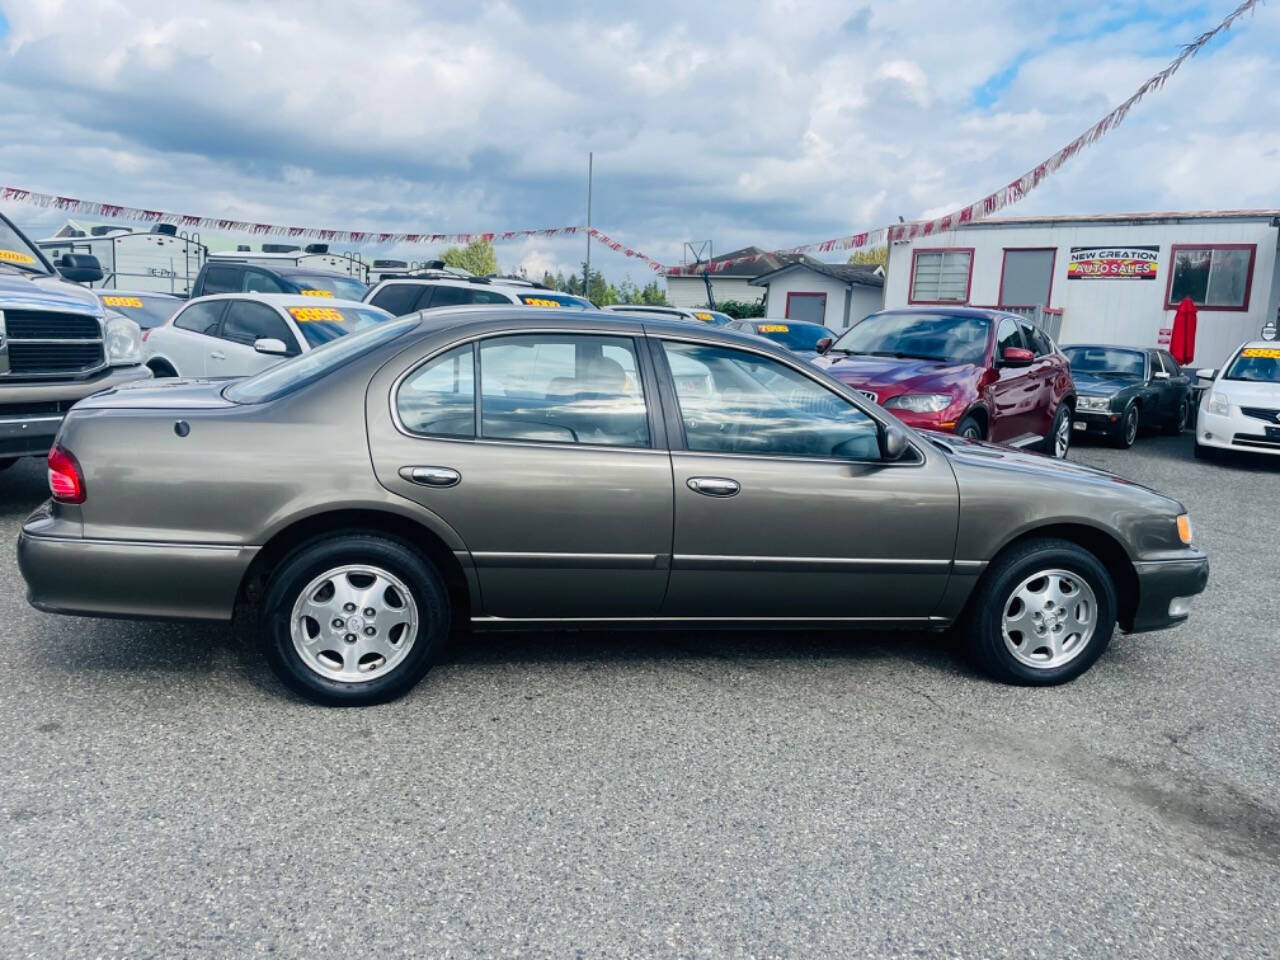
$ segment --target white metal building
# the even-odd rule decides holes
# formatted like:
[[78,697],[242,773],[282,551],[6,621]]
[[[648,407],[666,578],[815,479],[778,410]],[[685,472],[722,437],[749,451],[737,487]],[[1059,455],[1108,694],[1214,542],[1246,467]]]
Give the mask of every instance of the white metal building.
[[[763,291],[751,285],[751,281],[782,266],[795,258],[769,253],[756,246],[749,246],[712,259],[710,263],[747,256],[758,256],[760,258],[729,265],[722,270],[709,272],[712,290],[717,303],[729,300],[751,303],[760,300]],[[701,273],[693,275],[666,275],[668,301],[672,306],[688,308],[708,306],[706,283]]]
[[1239,343],[1258,336],[1263,324],[1280,309],[1280,210],[1151,213],[993,219],[968,224],[947,233],[892,245],[885,289],[885,306],[956,304],[983,306],[1051,307],[1062,311],[1059,339],[1064,343],[1093,342],[1156,346],[1167,337],[1178,302],[1189,295],[1198,306],[1195,365],[1218,366]]
[[882,308],[884,295],[884,271],[877,265],[828,264],[809,257],[804,257],[750,281],[752,286],[766,289],[766,317],[821,323],[836,332],[845,328]]

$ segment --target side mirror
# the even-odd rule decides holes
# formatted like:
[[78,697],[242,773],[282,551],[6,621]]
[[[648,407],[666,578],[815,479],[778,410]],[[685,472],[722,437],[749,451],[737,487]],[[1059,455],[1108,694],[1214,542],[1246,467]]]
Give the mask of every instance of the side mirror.
[[260,338],[254,342],[254,348],[256,352],[263,354],[277,356],[283,356],[287,354],[288,349],[284,342],[276,338]]
[[1032,351],[1024,348],[1009,347],[1005,349],[1001,358],[1001,365],[1011,367],[1020,367],[1030,365],[1035,359]]
[[829,337],[826,337],[819,339],[815,345],[816,352],[820,355],[826,354],[830,349],[834,342],[833,338]]
[[1198,380],[1212,381],[1216,378],[1217,370],[1213,368],[1203,368],[1196,370],[1195,375]]
[[879,443],[882,461],[893,462],[900,460],[908,449],[908,441],[906,432],[899,426],[891,424],[883,427],[879,435]]
[[90,283],[102,280],[104,275],[99,261],[94,255],[65,253],[58,260],[55,265],[60,275],[67,280],[79,283]]

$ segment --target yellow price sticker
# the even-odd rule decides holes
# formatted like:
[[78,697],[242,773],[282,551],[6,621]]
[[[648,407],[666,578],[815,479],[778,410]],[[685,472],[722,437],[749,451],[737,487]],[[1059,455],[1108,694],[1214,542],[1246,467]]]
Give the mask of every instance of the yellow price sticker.
[[526,296],[522,298],[524,304],[537,307],[557,307],[562,305],[558,302],[550,299]]
[[789,326],[784,324],[762,324],[757,327],[758,333],[785,333],[789,332]]
[[101,298],[104,306],[113,307],[140,308],[144,307],[141,299],[136,297],[107,295]]
[[318,289],[304,289],[299,292],[303,296],[314,297],[331,298],[335,295],[331,291]]
[[287,308],[290,314],[298,323],[314,322],[321,323],[345,323],[345,318],[339,309],[330,307],[301,307],[295,306]]
[[1280,359],[1280,349],[1272,348],[1246,348],[1241,352],[1241,356],[1247,358],[1261,358]]
[[710,322],[714,319],[711,314],[707,312],[696,312],[692,315],[697,319],[704,322]]
[[0,249],[0,261],[21,264],[32,264],[36,263],[36,259],[30,255],[17,251],[4,249]]

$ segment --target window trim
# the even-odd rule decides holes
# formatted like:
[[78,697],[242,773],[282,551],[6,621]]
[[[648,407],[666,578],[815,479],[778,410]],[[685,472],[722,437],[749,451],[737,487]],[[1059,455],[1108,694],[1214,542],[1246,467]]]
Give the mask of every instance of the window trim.
[[1184,243],[1171,245],[1170,250],[1164,309],[1176,311],[1178,304],[1171,302],[1172,288],[1178,252],[1182,250],[1249,250],[1249,259],[1245,282],[1244,298],[1242,306],[1196,305],[1197,312],[1207,311],[1216,312],[1249,312],[1257,253],[1257,244],[1251,243]]
[[[972,281],[975,255],[975,247],[945,247],[943,248],[913,248],[910,272],[908,276],[908,305],[953,306],[968,306],[971,298]],[[920,254],[931,254],[933,253],[967,253],[969,257],[965,294],[963,300],[956,301],[950,300],[923,300],[915,298],[914,283],[916,273],[917,259]]]
[[[1056,255],[1059,248],[1043,246],[1039,247],[1002,247],[1002,262],[999,283],[997,289],[997,307],[1004,309],[1011,307],[1030,308],[1041,306],[1047,308],[1051,306],[1056,266]],[[1045,304],[1007,304],[1003,302],[1003,288],[1008,252],[1051,252],[1051,257],[1049,277],[1049,286]],[[970,263],[972,269],[972,259]]]
[[784,319],[793,319],[790,312],[793,298],[799,299],[810,298],[821,298],[822,304],[822,309],[823,325],[825,325],[828,297],[827,292],[819,291],[788,291],[786,301]]

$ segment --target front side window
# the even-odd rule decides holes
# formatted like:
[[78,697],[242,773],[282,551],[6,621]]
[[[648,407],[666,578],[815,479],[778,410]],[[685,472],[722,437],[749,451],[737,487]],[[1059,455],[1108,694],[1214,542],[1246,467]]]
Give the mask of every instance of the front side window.
[[647,448],[651,443],[646,403],[633,340],[629,338],[588,335],[534,334],[497,337],[480,342],[481,398],[481,436],[485,439],[516,440]]
[[968,301],[973,251],[967,250],[915,251],[913,261],[910,296],[909,301],[915,303],[964,303]]
[[228,306],[222,323],[221,338],[250,347],[259,339],[276,339],[285,345],[290,356],[299,352],[296,340],[283,320],[274,309],[264,304],[243,300],[234,300]]
[[193,303],[180,313],[174,320],[174,327],[209,336],[216,336],[221,314],[228,301],[222,300],[200,301]]
[[1188,295],[1197,306],[1229,310],[1243,310],[1249,307],[1249,282],[1253,271],[1256,245],[1236,245],[1174,246],[1172,276],[1169,288],[1168,309],[1174,309]]
[[1011,348],[1026,349],[1017,324],[1006,317],[1000,321],[997,332],[996,356],[998,360],[1003,358],[1006,350]]
[[203,295],[237,292],[241,292],[241,284],[243,268],[232,266],[207,266],[202,289]]
[[245,273],[242,291],[249,292],[279,293],[284,292],[283,286],[273,277],[266,273],[255,270],[250,270]]
[[766,357],[729,348],[664,341],[663,346],[673,378],[688,450],[699,452],[861,460],[880,459],[878,424],[853,404],[790,367]]
[[410,432],[430,436],[471,438],[475,436],[474,345],[467,344],[448,351],[429,361],[403,381],[396,394],[395,405],[401,424]]

